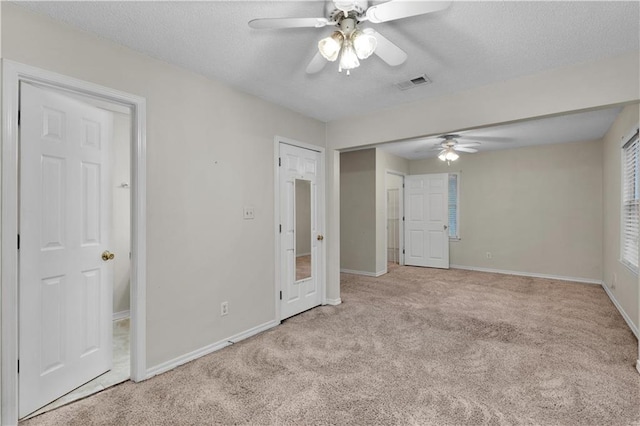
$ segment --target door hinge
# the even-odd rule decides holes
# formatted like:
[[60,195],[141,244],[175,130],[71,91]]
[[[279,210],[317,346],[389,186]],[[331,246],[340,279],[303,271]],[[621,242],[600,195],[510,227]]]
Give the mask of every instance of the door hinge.
[[19,374],[20,370],[20,362],[18,358],[17,363],[17,371]]
[[279,163],[279,167],[281,167],[281,158],[280,156],[278,160]]
[[404,250],[403,248],[402,253],[405,254],[405,249]]
[[282,226],[280,223],[279,228],[279,233],[283,232],[282,231]]
[[20,126],[21,122],[21,112],[22,111],[18,110],[17,120],[18,122],[18,126]]
[[282,291],[280,291],[279,294],[280,300],[282,300]]
[[20,234],[18,234],[17,237],[17,248],[19,251],[20,247]]
[[405,217],[403,216],[402,220],[405,221]]

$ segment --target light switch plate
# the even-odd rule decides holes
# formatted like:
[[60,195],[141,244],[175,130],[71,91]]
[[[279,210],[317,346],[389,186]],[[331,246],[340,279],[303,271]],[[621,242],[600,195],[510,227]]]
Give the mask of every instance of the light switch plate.
[[253,207],[244,207],[243,212],[243,219],[247,220],[251,220],[255,218],[255,211]]

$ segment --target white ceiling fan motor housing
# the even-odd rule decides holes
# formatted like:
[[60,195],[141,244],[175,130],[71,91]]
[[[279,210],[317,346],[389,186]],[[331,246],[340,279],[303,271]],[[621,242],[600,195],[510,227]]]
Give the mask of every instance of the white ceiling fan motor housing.
[[327,1],[325,8],[325,16],[332,21],[339,21],[341,17],[352,17],[357,19],[364,15],[369,5],[367,0],[340,0],[336,1]]

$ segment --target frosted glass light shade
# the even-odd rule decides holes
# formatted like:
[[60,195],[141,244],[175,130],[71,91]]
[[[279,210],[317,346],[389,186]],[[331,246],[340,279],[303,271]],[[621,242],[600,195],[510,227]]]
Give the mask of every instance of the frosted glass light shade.
[[373,54],[377,46],[377,41],[375,37],[366,30],[364,32],[360,31],[355,31],[351,37],[353,41],[353,46],[357,55],[358,59],[366,59]]
[[337,59],[341,49],[344,40],[344,36],[340,31],[335,31],[331,36],[321,39],[318,43],[318,48],[320,53],[323,57],[329,61],[333,62]]
[[450,161],[454,161],[458,159],[459,157],[459,156],[452,148],[447,154],[447,160]]
[[442,151],[438,156],[438,158],[442,161],[454,161],[458,159],[459,155],[452,148],[448,148],[448,149]]
[[353,46],[350,41],[346,41],[343,46],[339,67],[339,71],[346,70],[348,71],[352,69],[359,67],[360,64],[357,56]]

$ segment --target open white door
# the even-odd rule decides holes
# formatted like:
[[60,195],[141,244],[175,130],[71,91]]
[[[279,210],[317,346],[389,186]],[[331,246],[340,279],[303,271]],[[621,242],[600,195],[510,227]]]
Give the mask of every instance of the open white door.
[[110,166],[109,161],[111,117],[110,113],[56,93],[21,83],[20,165],[19,330],[19,416],[23,417],[109,370],[112,363],[112,263],[109,255],[110,217]]
[[286,144],[280,142],[280,219],[281,223],[280,236],[281,320],[322,304],[322,298],[320,282],[322,271],[321,245],[323,241],[321,225],[322,199],[322,171],[321,156],[319,152]]
[[449,268],[448,204],[448,174],[438,174],[414,175],[405,177],[405,265],[441,268]]

